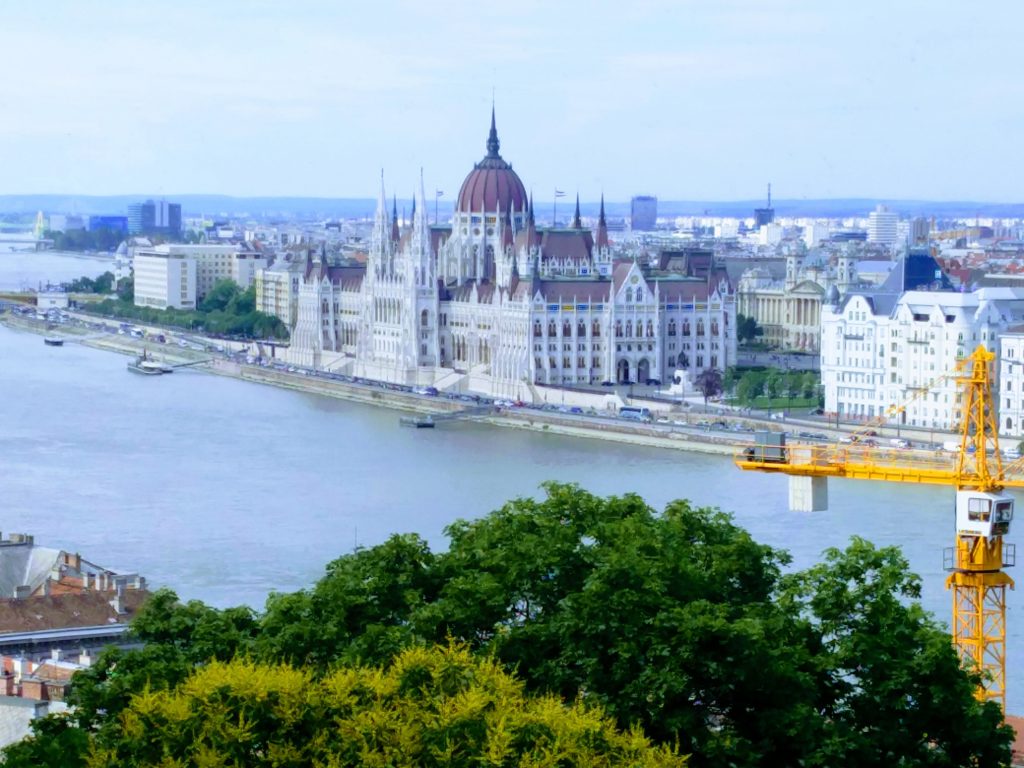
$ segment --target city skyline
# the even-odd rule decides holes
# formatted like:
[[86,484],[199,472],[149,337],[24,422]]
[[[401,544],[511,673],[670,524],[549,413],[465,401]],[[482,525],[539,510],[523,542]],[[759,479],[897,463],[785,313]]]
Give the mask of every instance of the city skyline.
[[999,2],[980,25],[962,2],[937,3],[920,10],[873,1],[843,8],[787,0],[778,3],[596,4],[586,16],[568,8],[526,4],[469,8],[456,2],[428,8],[402,3],[343,10],[322,2],[286,10],[271,3],[151,6],[112,2],[98,8],[62,3],[8,8],[0,43],[10,71],[24,73],[0,83],[6,118],[0,121],[0,194],[123,194],[142,189],[168,197],[188,191],[239,196],[369,197],[384,166],[389,191],[411,189],[422,166],[429,186],[453,196],[467,170],[482,157],[493,93],[503,154],[541,200],[557,187],[588,200],[652,193],[665,200],[756,200],[770,179],[779,198],[851,198],[1010,201],[1021,199],[1013,180],[1023,170],[1011,138],[1024,102],[1015,74],[1014,35],[1024,8]]

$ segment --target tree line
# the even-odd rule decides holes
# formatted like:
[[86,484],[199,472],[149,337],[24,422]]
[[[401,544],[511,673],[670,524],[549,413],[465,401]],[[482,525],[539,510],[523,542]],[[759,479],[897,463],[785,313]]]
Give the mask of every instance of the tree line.
[[261,613],[246,607],[217,609],[158,590],[131,625],[140,650],[109,650],[73,679],[69,713],[35,721],[35,736],[5,749],[6,766],[349,765],[629,765],[756,766],[1008,766],[1012,736],[997,704],[976,699],[978,675],[961,667],[947,632],[919,603],[921,583],[899,550],[856,539],[806,570],[791,571],[787,552],[758,543],[727,514],[678,499],[658,512],[636,495],[598,497],[572,485],[549,483],[542,498],[518,498],[479,520],[459,520],[448,527],[449,547],[435,552],[419,535],[407,534],[340,556],[308,590],[271,595]]
[[85,304],[83,308],[90,312],[108,317],[130,319],[145,323],[183,329],[216,335],[258,339],[287,339],[289,334],[287,326],[280,318],[255,310],[255,285],[243,290],[233,280],[225,279],[217,282],[195,310],[162,309],[135,305],[133,283],[121,281],[118,298]]
[[727,390],[731,391],[738,402],[745,405],[753,404],[758,398],[766,397],[771,400],[782,398],[811,400],[817,398],[820,392],[820,374],[812,371],[805,372],[755,368],[742,370],[735,368],[731,368],[726,371],[724,385]]

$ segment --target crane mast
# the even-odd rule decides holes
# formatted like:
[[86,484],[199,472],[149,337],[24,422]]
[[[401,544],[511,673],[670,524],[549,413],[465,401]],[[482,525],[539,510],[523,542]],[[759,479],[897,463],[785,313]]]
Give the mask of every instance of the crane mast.
[[[996,404],[991,389],[993,354],[980,345],[971,355],[959,360],[955,372],[961,406],[959,450],[953,458],[917,452],[884,450],[865,444],[826,446],[744,447],[735,458],[740,469],[787,474],[793,479],[811,478],[815,483],[831,477],[952,486],[955,491],[956,544],[944,552],[944,564],[949,574],[945,582],[953,597],[952,638],[962,664],[980,670],[983,680],[977,694],[980,699],[997,701],[1005,708],[1006,674],[1006,589],[1015,583],[1002,569],[1015,563],[1015,546],[1003,542],[1012,521],[1014,498],[1002,492],[1008,487],[1024,488],[1022,461],[1004,467],[998,444]],[[886,414],[891,417],[903,410],[905,406],[892,406]]]

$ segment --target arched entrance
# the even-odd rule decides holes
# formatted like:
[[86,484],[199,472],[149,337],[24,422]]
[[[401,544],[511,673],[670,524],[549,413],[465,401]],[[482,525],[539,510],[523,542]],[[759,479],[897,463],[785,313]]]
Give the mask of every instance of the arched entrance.
[[629,382],[629,362],[624,359],[620,359],[617,364],[616,369],[616,379],[619,384]]
[[639,361],[637,368],[637,384],[645,384],[650,377],[650,365],[648,359],[644,358]]

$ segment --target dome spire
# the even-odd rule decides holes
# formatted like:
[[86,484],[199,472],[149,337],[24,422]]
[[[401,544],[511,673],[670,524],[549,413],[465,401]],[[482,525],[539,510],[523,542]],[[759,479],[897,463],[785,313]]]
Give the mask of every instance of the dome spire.
[[499,152],[500,144],[496,129],[495,108],[492,100],[492,110],[490,130],[487,142],[488,157],[492,158],[496,158],[500,157]]

